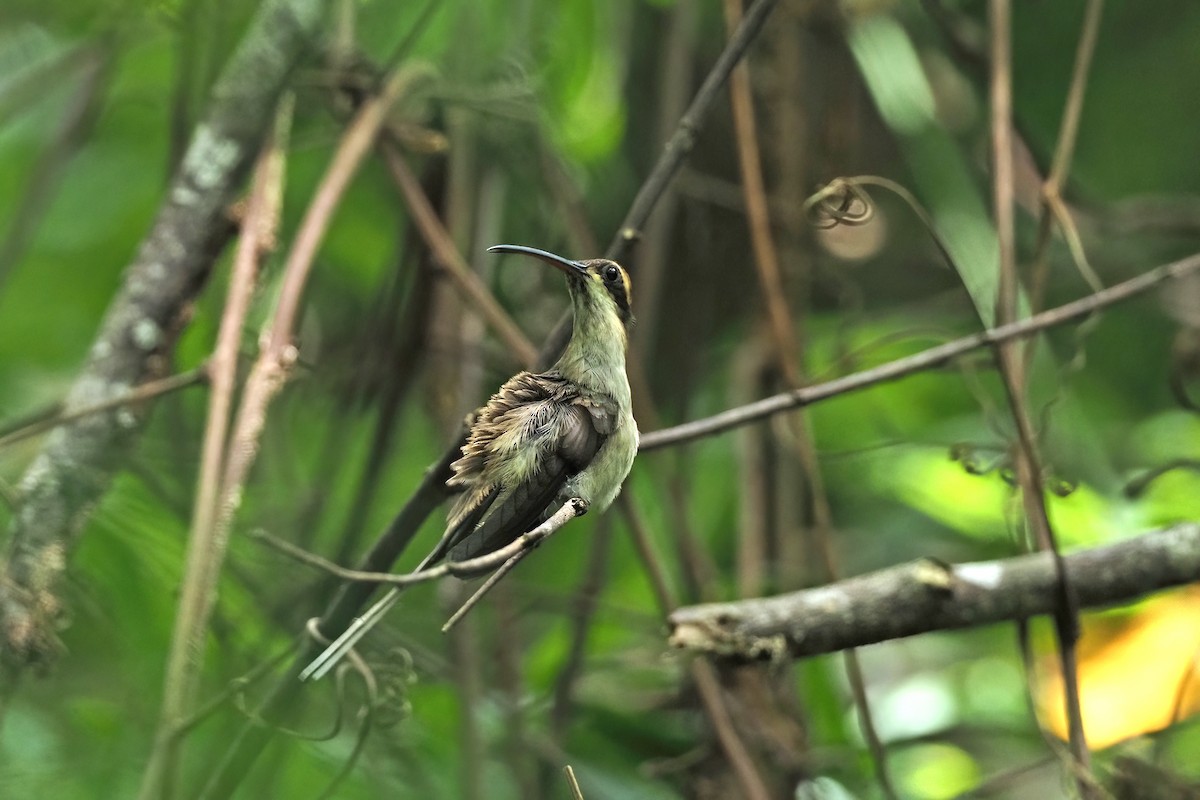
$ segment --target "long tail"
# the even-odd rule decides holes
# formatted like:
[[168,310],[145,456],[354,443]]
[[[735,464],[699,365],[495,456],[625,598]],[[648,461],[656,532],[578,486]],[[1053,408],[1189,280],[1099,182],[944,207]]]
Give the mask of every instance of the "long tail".
[[398,600],[401,593],[400,587],[393,587],[361,616],[355,618],[346,630],[299,674],[300,681],[320,679],[338,664],[343,657],[362,639]]
[[[354,619],[346,630],[306,667],[298,676],[301,681],[320,679],[335,667],[341,660],[384,616],[396,603],[405,586],[394,586],[362,615]],[[444,538],[433,551],[421,561],[414,571],[418,573],[434,562],[442,558],[447,546],[446,538]]]

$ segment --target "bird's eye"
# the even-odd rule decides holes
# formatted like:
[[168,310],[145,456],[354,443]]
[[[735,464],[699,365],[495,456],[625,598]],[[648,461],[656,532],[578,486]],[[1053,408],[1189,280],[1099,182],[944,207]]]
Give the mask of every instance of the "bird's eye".
[[620,277],[620,271],[618,267],[614,265],[608,265],[604,271],[603,276],[606,281],[610,283],[614,283],[618,281]]

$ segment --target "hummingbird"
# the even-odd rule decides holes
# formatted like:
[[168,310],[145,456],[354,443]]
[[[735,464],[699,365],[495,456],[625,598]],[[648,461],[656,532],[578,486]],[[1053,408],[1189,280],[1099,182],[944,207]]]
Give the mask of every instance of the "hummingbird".
[[[630,276],[619,264],[609,259],[572,260],[544,250],[518,245],[495,245],[487,252],[524,254],[541,260],[565,274],[573,306],[573,333],[560,359],[546,372],[522,371],[507,381],[474,416],[460,458],[453,462],[447,488],[456,493],[441,541],[417,567],[417,572],[442,560],[463,561],[487,555],[507,545],[547,520],[565,501],[581,499],[591,511],[604,511],[618,494],[636,455],[639,439],[626,369],[627,332],[632,322]],[[300,674],[301,680],[321,678],[368,632],[397,601],[402,587],[393,587]]]

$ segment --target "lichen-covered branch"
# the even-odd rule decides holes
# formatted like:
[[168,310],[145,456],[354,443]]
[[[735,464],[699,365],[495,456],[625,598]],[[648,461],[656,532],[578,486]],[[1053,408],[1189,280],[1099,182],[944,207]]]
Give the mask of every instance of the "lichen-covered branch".
[[[1054,613],[1060,599],[1053,554],[1043,552],[1006,559],[954,565],[928,560],[913,562],[811,589],[768,598],[682,607],[669,615],[670,642],[677,647],[740,660],[795,658],[837,651],[936,630],[954,629]],[[1200,573],[1200,524],[1188,523],[1103,547],[1075,552],[1063,557],[1066,573],[1081,608],[1110,606],[1130,601],[1151,592],[1196,581]]]
[[[81,370],[64,401],[65,414],[121,395],[160,371],[183,323],[183,312],[202,287],[215,258],[233,229],[225,211],[241,184],[269,126],[278,97],[316,29],[326,0],[267,0],[214,88],[210,109],[198,125],[160,211],[124,275]],[[62,606],[56,592],[72,543],[140,430],[146,407],[125,407],[80,419],[54,429],[19,484],[21,505],[9,526],[7,551],[0,580],[0,659],[10,667],[49,662],[58,649],[55,627]]]

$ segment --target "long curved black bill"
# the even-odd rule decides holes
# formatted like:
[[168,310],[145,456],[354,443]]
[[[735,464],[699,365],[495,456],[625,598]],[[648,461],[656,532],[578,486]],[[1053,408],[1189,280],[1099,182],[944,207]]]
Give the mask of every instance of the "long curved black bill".
[[587,269],[584,264],[544,250],[520,245],[496,245],[488,248],[487,252],[496,253],[513,253],[524,254],[541,260],[555,267],[569,276],[573,275],[578,277],[586,274]]

